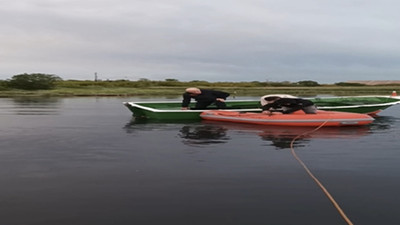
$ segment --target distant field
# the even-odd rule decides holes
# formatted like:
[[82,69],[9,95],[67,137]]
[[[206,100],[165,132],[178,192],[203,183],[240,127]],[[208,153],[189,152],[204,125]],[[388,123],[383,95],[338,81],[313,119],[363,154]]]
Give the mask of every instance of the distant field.
[[[393,86],[355,86],[350,87],[332,86],[302,87],[236,87],[198,86],[201,88],[206,88],[225,91],[231,93],[231,96],[261,96],[267,94],[289,94],[299,96],[333,95],[337,96],[354,95],[390,95],[394,91],[400,92],[400,86],[393,85]],[[185,87],[172,87],[158,86],[134,88],[128,87],[109,87],[87,86],[88,87],[71,88],[61,87],[51,90],[26,91],[17,89],[0,91],[0,97],[27,96],[58,96],[62,97],[67,96],[180,96],[184,91]]]

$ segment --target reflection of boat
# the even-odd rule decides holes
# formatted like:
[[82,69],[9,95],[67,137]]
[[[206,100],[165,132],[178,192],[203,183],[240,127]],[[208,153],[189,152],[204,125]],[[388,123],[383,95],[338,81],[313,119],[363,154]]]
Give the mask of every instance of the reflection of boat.
[[279,126],[275,126],[268,129],[261,130],[263,131],[258,134],[264,140],[271,141],[273,145],[279,148],[290,148],[290,145],[295,137],[297,141],[292,144],[296,147],[301,147],[311,139],[332,139],[355,138],[369,134],[368,133],[369,129],[367,126],[345,127],[323,127],[317,130],[310,129],[309,127],[289,127],[291,128]]
[[[331,111],[335,111],[352,112],[369,114],[373,115],[393,105],[400,103],[400,98],[396,96],[353,96],[349,97],[335,97],[313,98],[307,98],[312,101],[317,105],[319,109]],[[181,101],[160,101],[158,102],[124,102],[124,105],[132,112],[134,117],[141,117],[149,119],[156,119],[161,120],[168,119],[191,120],[200,120],[199,114],[206,110],[181,110]],[[226,111],[258,112],[261,112],[259,100],[232,100],[226,101],[227,107]]]
[[274,114],[270,115],[259,113],[248,113],[230,112],[219,110],[209,110],[200,114],[200,118],[207,120],[230,122],[239,123],[244,123],[264,125],[287,126],[321,126],[319,125],[328,126],[356,126],[370,124],[374,119],[370,116],[365,114],[341,112],[328,111],[318,110],[316,114],[306,114],[300,110],[290,114]]
[[266,141],[270,141],[272,145],[280,149],[290,148],[290,144],[294,138],[297,138],[293,146],[302,147],[312,139],[348,139],[361,137],[370,134],[370,126],[360,126],[338,127],[322,127],[317,130],[315,128],[305,127],[295,127],[273,126],[256,125],[250,124],[228,123],[216,121],[202,121],[209,126],[215,126],[230,132],[235,131],[242,133],[252,133],[256,134]]
[[198,146],[203,145],[216,144],[225,143],[230,138],[227,135],[226,129],[220,126],[204,125],[186,125],[181,128],[179,132],[179,136],[184,139],[184,143],[190,145],[196,145]]

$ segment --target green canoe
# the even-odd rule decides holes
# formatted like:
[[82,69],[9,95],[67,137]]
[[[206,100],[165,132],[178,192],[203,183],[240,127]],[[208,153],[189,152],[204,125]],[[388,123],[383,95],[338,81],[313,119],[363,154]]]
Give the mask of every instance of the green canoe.
[[[393,105],[400,103],[400,98],[397,96],[352,96],[348,97],[335,97],[313,98],[307,98],[315,103],[318,109],[324,110],[348,112],[362,113],[366,114],[375,115],[381,111]],[[160,120],[201,120],[199,114],[206,110],[181,110],[181,101],[158,101],[156,102],[124,102],[124,104],[133,114],[134,118],[140,118]],[[261,112],[261,105],[259,100],[226,100],[227,109],[222,110],[249,112]],[[195,102],[190,105],[194,107]],[[216,109],[211,107],[207,109]]]

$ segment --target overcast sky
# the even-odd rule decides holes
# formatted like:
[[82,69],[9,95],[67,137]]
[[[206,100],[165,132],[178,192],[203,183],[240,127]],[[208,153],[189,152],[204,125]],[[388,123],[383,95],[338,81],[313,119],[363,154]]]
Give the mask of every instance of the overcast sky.
[[64,79],[93,79],[96,71],[100,79],[122,79],[137,80],[143,78],[154,80],[177,79],[181,81],[201,80],[212,81],[294,81],[313,80],[323,84],[351,80],[399,80],[400,66],[400,2],[396,0],[304,0],[300,1],[286,0],[104,0],[0,0],[0,79],[8,79],[17,74],[26,73],[38,73],[55,74]]

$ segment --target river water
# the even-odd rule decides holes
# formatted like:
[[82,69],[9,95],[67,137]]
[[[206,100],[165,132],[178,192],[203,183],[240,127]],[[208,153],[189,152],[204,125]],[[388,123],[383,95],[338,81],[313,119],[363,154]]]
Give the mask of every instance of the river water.
[[[0,224],[13,225],[81,225],[96,224],[141,225],[172,224],[176,225],[231,224],[244,225],[263,224],[282,225],[347,224],[331,202],[291,154],[290,143],[294,137],[305,132],[311,128],[282,128],[206,122],[162,123],[133,121],[129,110],[122,105],[123,101],[150,100],[134,98],[0,98]],[[382,112],[372,125],[361,127],[323,128],[302,137],[294,143],[294,151],[322,183],[354,224],[399,224],[400,154],[400,106],[394,106]]]

